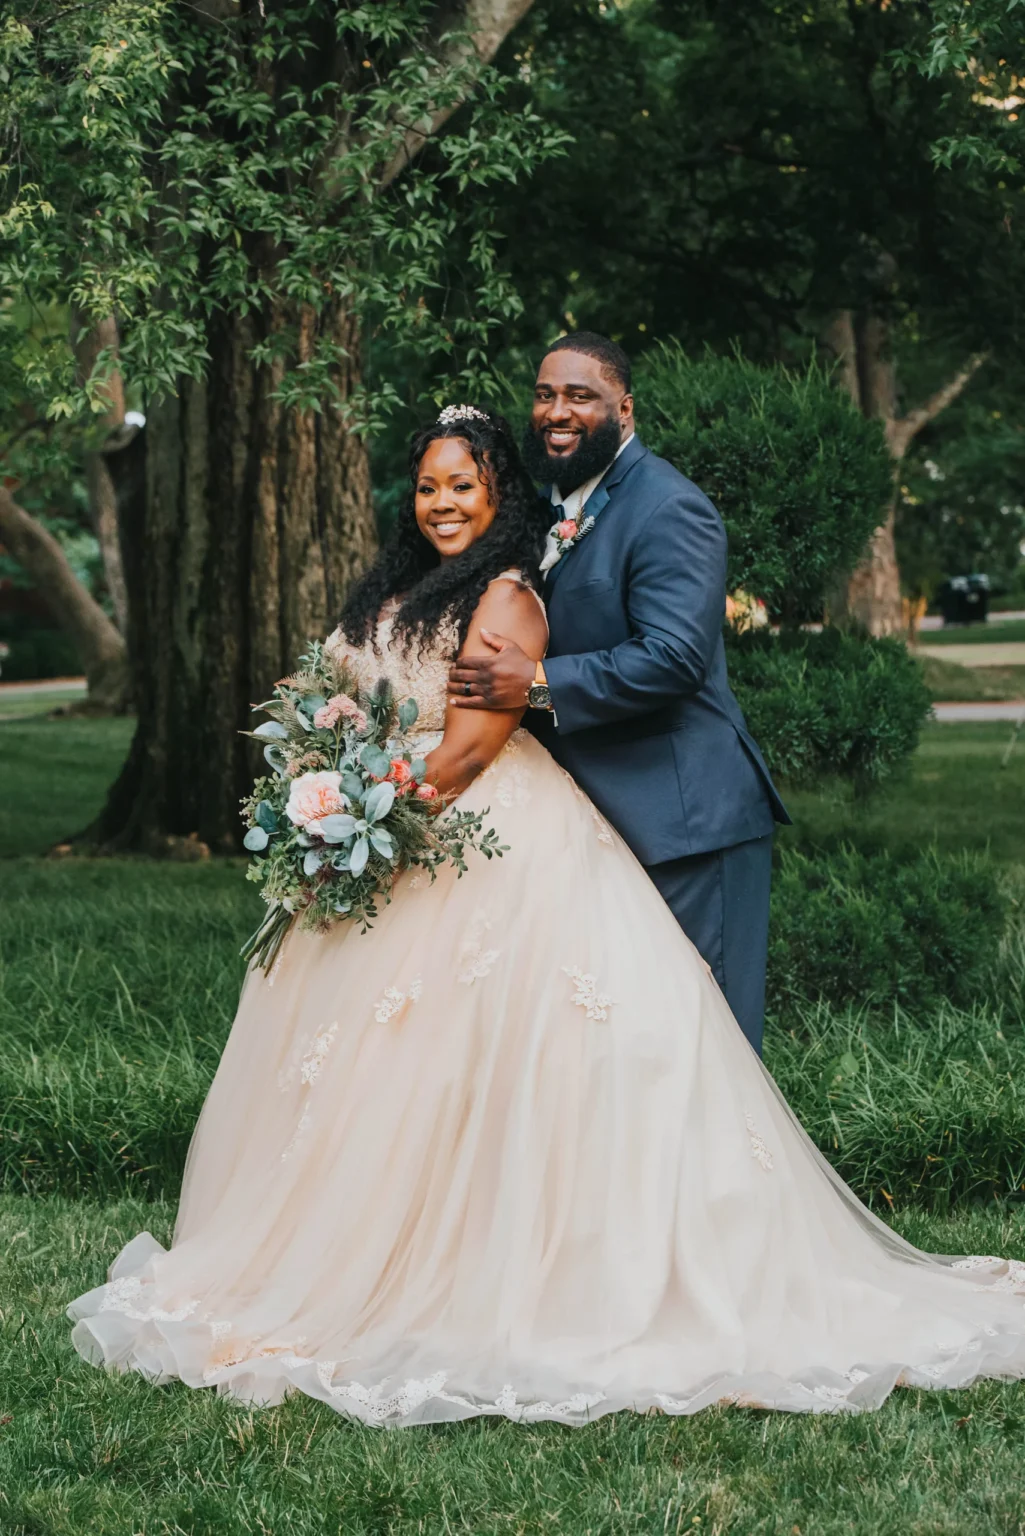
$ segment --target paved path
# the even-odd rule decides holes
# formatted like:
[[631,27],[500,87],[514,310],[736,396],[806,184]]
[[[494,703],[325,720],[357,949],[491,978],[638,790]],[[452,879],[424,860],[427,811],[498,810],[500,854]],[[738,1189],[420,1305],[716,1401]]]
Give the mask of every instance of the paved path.
[[[988,623],[990,627],[998,624],[1003,621],[1025,620],[1025,611],[1009,611],[989,614]],[[927,615],[922,618],[919,626],[921,631],[937,630],[944,628],[944,622],[941,615]]]
[[982,701],[978,702],[937,703],[933,706],[936,719],[944,723],[987,722],[1025,722],[1025,701],[1011,702],[997,702]]
[[5,683],[0,678],[0,697],[8,698],[53,693],[84,693],[86,689],[86,680],[82,677],[12,682]]
[[915,651],[917,655],[969,667],[1012,666],[1025,666],[1025,641],[1010,641],[1001,643],[945,644],[941,646],[919,645]]

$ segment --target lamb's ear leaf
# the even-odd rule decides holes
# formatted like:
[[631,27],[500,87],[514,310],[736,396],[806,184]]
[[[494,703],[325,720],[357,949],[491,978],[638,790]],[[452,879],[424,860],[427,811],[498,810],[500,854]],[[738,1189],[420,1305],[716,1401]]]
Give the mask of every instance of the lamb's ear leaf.
[[308,877],[314,875],[323,864],[325,855],[321,849],[312,848],[305,854],[303,862],[303,872]]
[[393,783],[386,781],[374,786],[367,794],[364,801],[364,812],[367,822],[374,823],[383,820],[391,810],[395,799],[395,787]]
[[244,847],[251,852],[258,852],[264,850],[269,842],[269,835],[261,826],[254,826],[248,830],[243,840]]
[[364,748],[360,755],[360,762],[370,775],[378,779],[383,779],[389,770],[390,762],[389,756],[377,746],[371,743]]
[[264,740],[287,740],[289,735],[284,725],[277,721],[271,720],[263,723],[255,728],[251,735]]
[[286,759],[279,746],[272,744],[264,748],[264,757],[266,762],[275,770],[279,777],[283,776],[286,763]]
[[395,854],[394,845],[389,835],[385,832],[374,829],[369,833],[369,840],[376,851],[383,857],[390,861],[394,859]]
[[352,875],[357,877],[363,873],[369,857],[370,847],[369,840],[365,836],[361,836],[356,839],[351,853],[350,868]]
[[327,843],[340,843],[353,834],[357,820],[351,815],[343,813],[334,813],[321,818],[310,824],[309,830],[323,837]]
[[397,713],[399,726],[401,730],[405,731],[409,730],[418,718],[419,712],[416,700],[411,697],[404,700],[399,704]]

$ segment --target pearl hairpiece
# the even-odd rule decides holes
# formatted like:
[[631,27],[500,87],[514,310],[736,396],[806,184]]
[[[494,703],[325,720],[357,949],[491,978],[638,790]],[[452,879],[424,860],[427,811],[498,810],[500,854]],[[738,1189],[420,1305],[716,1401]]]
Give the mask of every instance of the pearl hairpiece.
[[467,419],[474,419],[487,422],[491,419],[486,413],[471,405],[465,404],[445,406],[441,411],[437,419],[438,424],[449,425],[457,421]]

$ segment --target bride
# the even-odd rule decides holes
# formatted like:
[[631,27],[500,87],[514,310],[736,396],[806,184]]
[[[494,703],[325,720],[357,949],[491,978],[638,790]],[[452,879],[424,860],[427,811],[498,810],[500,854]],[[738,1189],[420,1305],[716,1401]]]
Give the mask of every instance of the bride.
[[412,490],[393,542],[358,586],[329,645],[369,688],[382,672],[419,701],[429,776],[444,795],[487,813],[508,853],[435,882],[407,871],[371,933],[343,924],[324,937],[293,931],[271,976],[252,969],[189,1155],[173,1247],[167,1252],[146,1232],[126,1245],[105,1283],[71,1304],[75,1345],[88,1361],[270,1404],[297,1389],[369,1424],[399,1426],[489,1414],[578,1425],[621,1408],[689,1414],[715,1402],[812,1412],[876,1408],[896,1385],[955,1388],[982,1376],[1025,1376],[1025,1264],[930,1257],[910,1247],[862,1207],[813,1148],[740,1032],[709,971],[624,843],[520,722],[520,715],[445,710],[451,657],[484,653],[481,627],[512,637],[531,658],[542,658],[548,633],[536,585],[540,527],[533,491],[504,422],[461,407],[415,437],[411,453]]

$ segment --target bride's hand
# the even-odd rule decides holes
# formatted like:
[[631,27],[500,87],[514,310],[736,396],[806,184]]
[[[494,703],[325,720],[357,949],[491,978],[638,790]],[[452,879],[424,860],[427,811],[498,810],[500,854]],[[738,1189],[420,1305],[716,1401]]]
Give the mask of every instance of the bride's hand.
[[526,654],[515,641],[481,628],[480,637],[496,654],[491,656],[465,655],[456,660],[450,671],[448,687],[449,705],[465,709],[508,711],[521,710],[526,706],[528,692],[535,679],[536,661]]

